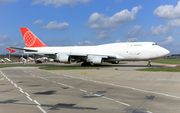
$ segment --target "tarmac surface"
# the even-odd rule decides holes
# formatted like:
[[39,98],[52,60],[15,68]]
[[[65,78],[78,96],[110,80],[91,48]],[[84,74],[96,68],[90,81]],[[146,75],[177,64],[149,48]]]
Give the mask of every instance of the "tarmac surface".
[[[148,72],[134,71],[137,69],[142,68],[146,68],[145,66],[148,62],[129,62],[120,66],[109,68],[92,69],[82,70],[41,70],[36,67],[22,67],[10,67],[0,69],[0,113],[67,113],[179,113],[180,109],[180,72]],[[153,67],[158,67],[162,64],[152,63]]]

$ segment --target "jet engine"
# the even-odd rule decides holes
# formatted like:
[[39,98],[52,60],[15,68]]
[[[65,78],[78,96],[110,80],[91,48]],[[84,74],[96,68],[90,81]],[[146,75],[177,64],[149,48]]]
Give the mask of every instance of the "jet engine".
[[96,65],[103,64],[103,59],[100,57],[96,57],[91,60],[93,64],[98,64]]
[[69,55],[59,54],[56,55],[56,60],[60,61],[62,63],[69,63],[70,64],[71,63],[71,59]]

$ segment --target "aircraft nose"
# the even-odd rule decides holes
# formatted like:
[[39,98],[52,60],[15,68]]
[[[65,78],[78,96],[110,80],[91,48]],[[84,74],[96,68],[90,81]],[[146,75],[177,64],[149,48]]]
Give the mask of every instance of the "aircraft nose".
[[160,58],[164,57],[170,54],[170,51],[164,48],[161,48],[159,52],[158,50],[158,53],[157,53],[159,57]]
[[165,55],[169,55],[170,53],[170,51],[166,49],[164,51]]

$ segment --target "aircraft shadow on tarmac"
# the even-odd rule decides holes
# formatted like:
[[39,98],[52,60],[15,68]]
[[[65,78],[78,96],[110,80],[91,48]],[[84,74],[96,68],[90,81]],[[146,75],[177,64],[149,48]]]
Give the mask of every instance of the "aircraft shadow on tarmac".
[[[66,109],[70,109],[85,110],[98,110],[98,108],[83,107],[75,107],[76,104],[69,104],[63,103],[59,103],[54,105],[45,104],[41,104],[40,106],[45,107],[49,107],[48,111],[49,110],[60,110],[62,108]],[[0,101],[0,104],[14,104],[27,105],[31,105],[35,106],[38,104],[33,103],[29,103],[17,102],[20,100],[8,100],[4,101]],[[145,109],[131,108],[125,108],[123,111],[127,113],[147,113]],[[101,110],[103,110],[102,108]],[[105,110],[107,110],[106,108]]]
[[[97,108],[82,107],[73,107],[77,104],[69,104],[63,103],[59,103],[55,105],[41,104],[42,107],[50,107],[49,110],[61,110],[59,108],[73,109],[86,110],[84,109],[93,110],[97,110]],[[7,100],[5,101],[0,101],[0,104],[15,104],[30,105],[36,105],[38,104],[32,103],[27,103],[17,102],[20,100]]]

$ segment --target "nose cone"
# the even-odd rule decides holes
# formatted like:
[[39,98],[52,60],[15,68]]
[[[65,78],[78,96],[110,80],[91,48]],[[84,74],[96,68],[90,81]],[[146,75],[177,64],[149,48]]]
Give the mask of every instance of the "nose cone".
[[158,51],[157,54],[159,58],[165,57],[166,56],[170,54],[170,51],[166,49],[161,47]]
[[162,50],[164,51],[164,53],[166,56],[170,54],[170,51],[166,49]]

